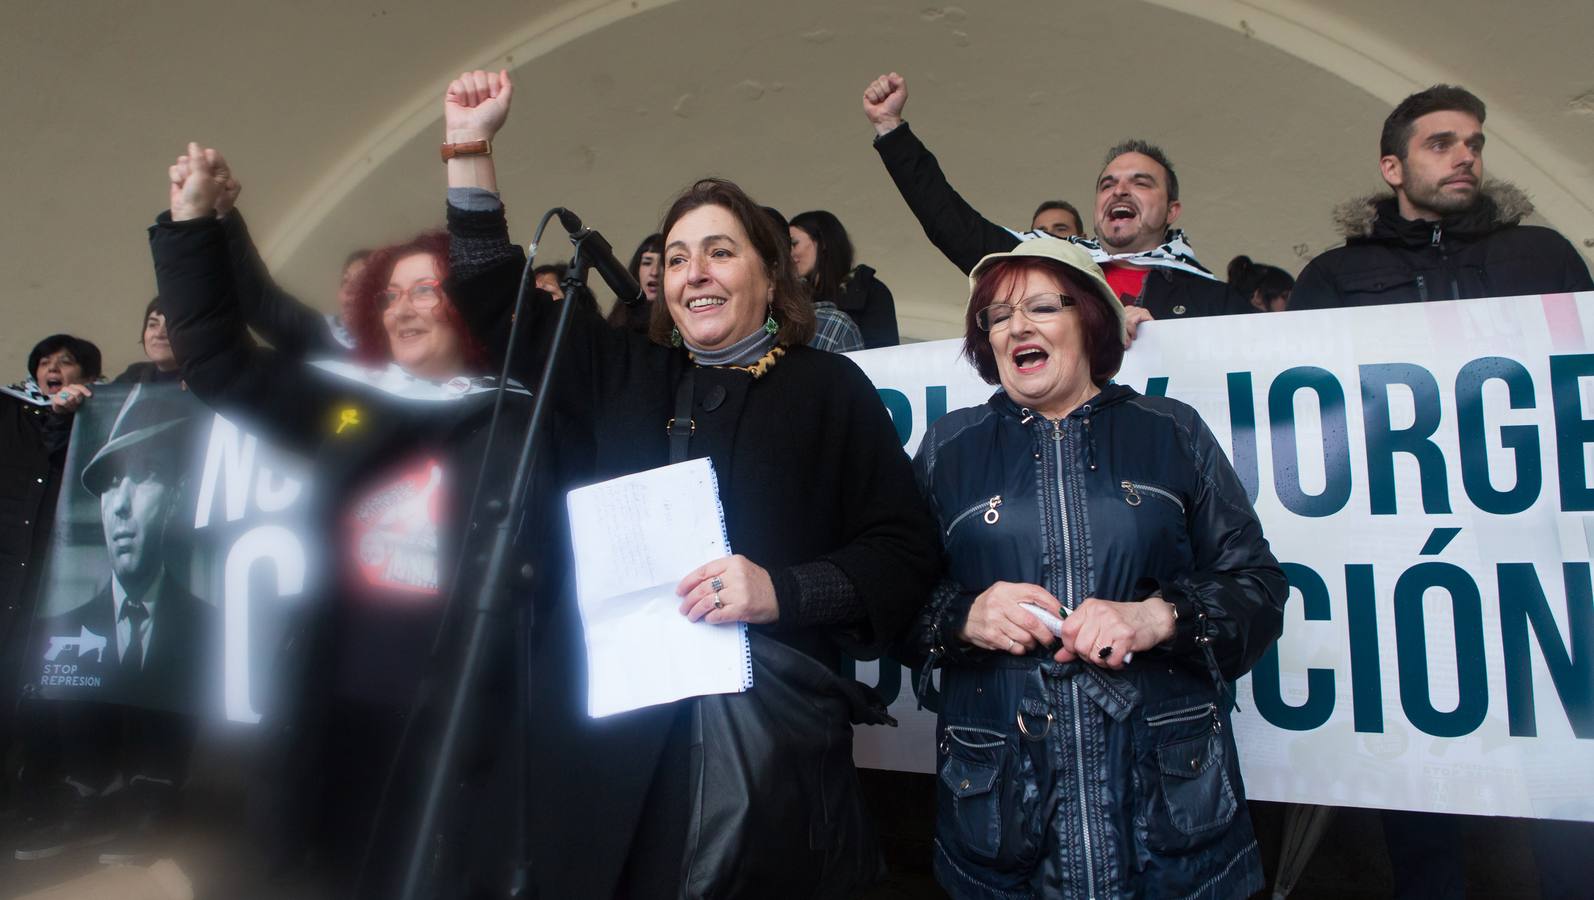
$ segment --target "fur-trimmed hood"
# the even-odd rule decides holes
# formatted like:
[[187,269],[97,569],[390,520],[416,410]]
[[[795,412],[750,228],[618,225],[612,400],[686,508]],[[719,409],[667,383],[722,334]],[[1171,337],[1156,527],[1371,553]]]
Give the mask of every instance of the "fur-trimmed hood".
[[[1446,220],[1447,226],[1451,218],[1468,226],[1464,230],[1489,231],[1518,224],[1520,220],[1534,211],[1534,205],[1526,193],[1508,182],[1490,179],[1483,183],[1478,203],[1471,209]],[[1398,215],[1394,194],[1386,190],[1346,201],[1336,206],[1333,213],[1334,224],[1348,241],[1373,237],[1381,215]],[[1385,226],[1396,224],[1386,221]]]

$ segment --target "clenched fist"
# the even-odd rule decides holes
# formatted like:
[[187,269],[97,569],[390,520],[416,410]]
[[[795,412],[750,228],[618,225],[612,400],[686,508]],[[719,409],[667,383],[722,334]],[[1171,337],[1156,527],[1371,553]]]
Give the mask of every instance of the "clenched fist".
[[229,184],[232,180],[229,167],[220,153],[212,148],[205,148],[194,142],[189,142],[187,154],[178,157],[175,163],[168,168],[170,209],[173,222],[213,216],[217,214],[218,205],[229,192]]
[[863,106],[866,116],[874,126],[877,135],[885,135],[903,122],[901,115],[907,99],[907,89],[905,79],[897,73],[893,72],[877,78],[868,85],[863,95]]
[[507,120],[513,88],[506,69],[495,73],[480,70],[463,73],[450,84],[445,94],[444,108],[446,141],[454,143],[478,140],[491,140]]

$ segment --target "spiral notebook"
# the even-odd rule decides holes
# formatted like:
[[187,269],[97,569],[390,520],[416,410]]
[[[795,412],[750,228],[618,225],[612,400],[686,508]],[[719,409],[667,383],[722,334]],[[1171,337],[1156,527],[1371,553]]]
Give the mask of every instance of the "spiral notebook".
[[709,561],[730,555],[714,469],[706,457],[658,468],[571,490],[567,496],[576,571],[577,595],[587,653],[588,715],[600,717],[693,696],[744,691],[753,685],[745,623],[695,624],[680,613],[675,587],[686,574]]

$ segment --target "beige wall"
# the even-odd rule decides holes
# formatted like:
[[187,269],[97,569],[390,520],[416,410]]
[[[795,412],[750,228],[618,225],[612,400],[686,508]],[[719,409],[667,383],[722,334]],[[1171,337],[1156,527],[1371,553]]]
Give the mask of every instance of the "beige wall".
[[701,173],[728,175],[788,214],[828,207],[850,227],[861,255],[895,291],[906,335],[937,338],[956,331],[964,281],[924,240],[876,159],[857,98],[869,77],[892,68],[910,78],[908,117],[968,199],[996,220],[1023,226],[1037,200],[1059,196],[1086,205],[1103,148],[1130,134],[1162,143],[1184,183],[1185,225],[1202,260],[1218,270],[1238,251],[1294,269],[1337,241],[1328,217],[1334,202],[1377,187],[1376,130],[1394,99],[1436,80],[1460,80],[1490,102],[1488,170],[1530,190],[1547,222],[1594,258],[1594,77],[1586,62],[1594,4],[1561,0],[1526,7],[1473,0],[1080,3],[1028,0],[932,6],[938,0],[587,2],[206,3],[8,3],[0,13],[0,112],[11,125],[3,178],[7,285],[0,379],[20,378],[25,351],[42,334],[65,329],[99,341],[112,371],[137,358],[136,319],[153,286],[142,229],[164,202],[164,168],[190,137],[222,147],[246,184],[242,206],[279,277],[313,303],[328,302],[345,251],[441,223],[440,92],[462,67],[510,65],[521,91],[497,152],[513,228],[523,241],[547,205],[570,205],[624,250],[653,227],[671,191]]

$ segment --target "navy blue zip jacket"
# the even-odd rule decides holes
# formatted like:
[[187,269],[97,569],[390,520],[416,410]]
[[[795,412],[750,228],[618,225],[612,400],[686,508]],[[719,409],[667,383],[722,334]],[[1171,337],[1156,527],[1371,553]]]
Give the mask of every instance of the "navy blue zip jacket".
[[[1113,385],[1057,423],[1021,408],[1000,391],[983,406],[954,411],[931,425],[915,459],[918,478],[940,521],[950,574],[915,629],[913,651],[942,667],[935,868],[938,880],[956,897],[1246,897],[1263,887],[1261,863],[1248,817],[1229,717],[1228,682],[1248,671],[1280,632],[1287,585],[1233,468],[1196,412],[1185,404]],[[1058,664],[1045,651],[1021,658],[980,650],[957,639],[975,597],[997,580],[1041,585],[1071,610],[1089,597],[1136,602],[1158,591],[1178,612],[1174,638],[1114,673],[1080,662]]]

